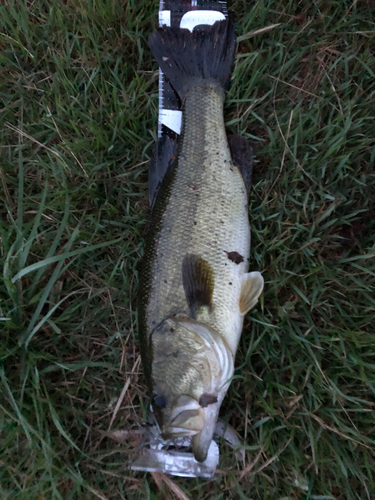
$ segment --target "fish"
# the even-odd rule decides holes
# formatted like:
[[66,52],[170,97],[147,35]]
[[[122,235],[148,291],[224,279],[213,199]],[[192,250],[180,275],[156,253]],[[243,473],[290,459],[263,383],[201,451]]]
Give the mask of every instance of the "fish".
[[236,40],[233,24],[226,19],[203,29],[190,30],[163,26],[149,36],[149,46],[162,71],[181,101],[183,114],[182,133],[177,139],[165,134],[158,142],[149,170],[149,198],[150,208],[144,252],[140,268],[139,301],[139,334],[142,363],[154,413],[164,440],[189,436],[193,455],[198,462],[205,462],[212,441],[221,405],[234,372],[235,357],[241,334],[245,315],[257,304],[265,283],[259,271],[248,272],[250,252],[249,197],[251,184],[253,152],[246,139],[237,135],[227,138],[224,121],[224,100],[231,76]]

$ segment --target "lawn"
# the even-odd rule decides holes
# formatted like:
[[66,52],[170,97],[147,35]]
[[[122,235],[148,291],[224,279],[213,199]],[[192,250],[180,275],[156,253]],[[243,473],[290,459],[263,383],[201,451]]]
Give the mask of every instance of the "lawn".
[[7,0],[0,7],[0,365],[0,500],[183,499],[347,500],[375,498],[375,96],[375,9],[373,1],[233,0],[228,9],[240,39],[226,107],[227,131],[244,134],[253,144],[256,157],[249,215],[252,227],[251,270],[262,270],[266,283],[261,302],[247,317],[237,357],[235,376],[222,408],[222,416],[244,438],[245,464],[238,463],[223,442],[217,481],[161,477],[127,470],[125,466],[137,445],[135,429],[147,418],[148,402],[137,340],[138,263],[144,249],[144,229],[147,216],[147,171],[150,154],[157,135],[158,69],[147,46],[147,37],[157,24],[157,0],[18,0]]

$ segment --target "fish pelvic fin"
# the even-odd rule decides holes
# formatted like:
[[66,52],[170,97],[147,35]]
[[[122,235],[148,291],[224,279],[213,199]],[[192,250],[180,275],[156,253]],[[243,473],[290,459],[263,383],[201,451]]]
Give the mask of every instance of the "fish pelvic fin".
[[233,25],[229,20],[224,21],[218,21],[212,26],[194,29],[192,33],[188,30],[174,27],[164,27],[160,28],[150,35],[148,42],[153,55],[172,86],[183,102],[194,80],[201,79],[214,81],[225,88],[230,79],[235,49],[236,38]]
[[255,272],[247,273],[243,276],[240,296],[239,303],[240,312],[242,316],[243,316],[255,306],[263,290],[264,284],[264,280],[260,272]]
[[208,262],[201,257],[194,254],[187,254],[184,259],[182,265],[182,277],[185,294],[191,317],[196,319],[198,313],[204,314],[212,309],[212,299],[214,287],[214,273],[212,268]]

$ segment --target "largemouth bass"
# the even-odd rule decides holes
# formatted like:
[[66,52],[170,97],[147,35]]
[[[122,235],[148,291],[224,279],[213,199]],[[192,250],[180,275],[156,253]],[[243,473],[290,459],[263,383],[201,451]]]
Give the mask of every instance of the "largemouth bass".
[[150,201],[151,209],[145,252],[141,270],[139,314],[141,355],[152,399],[152,404],[164,439],[192,436],[192,450],[197,461],[204,461],[211,443],[220,407],[234,371],[234,360],[242,329],[244,316],[257,302],[263,288],[263,278],[259,272],[248,273],[250,246],[250,229],[248,217],[248,203],[252,166],[252,149],[243,138],[235,135],[229,148],[223,119],[224,90],[230,78],[235,48],[234,27],[225,20],[203,30],[196,29],[192,32],[182,29],[162,27],[150,36],[149,45],[160,67],[183,103],[183,128],[178,145],[166,135],[161,139],[150,169]]

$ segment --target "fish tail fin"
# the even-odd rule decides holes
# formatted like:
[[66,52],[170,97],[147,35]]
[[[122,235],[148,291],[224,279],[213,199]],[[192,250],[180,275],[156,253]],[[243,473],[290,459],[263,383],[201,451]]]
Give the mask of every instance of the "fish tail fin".
[[149,46],[157,62],[181,100],[185,98],[192,84],[199,79],[214,81],[224,88],[229,83],[234,56],[236,39],[233,25],[229,20],[217,22],[211,26],[200,29],[196,29],[191,32],[186,29],[171,27],[162,27],[149,36]]

